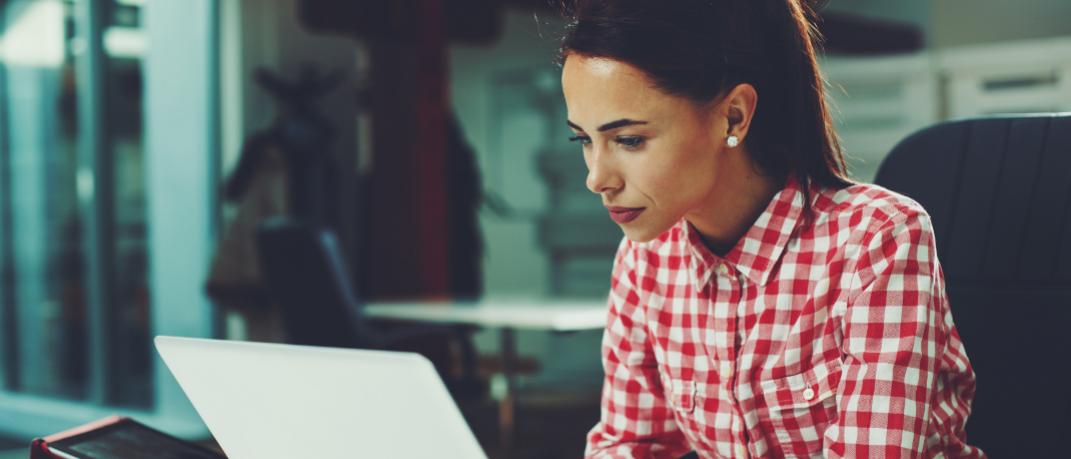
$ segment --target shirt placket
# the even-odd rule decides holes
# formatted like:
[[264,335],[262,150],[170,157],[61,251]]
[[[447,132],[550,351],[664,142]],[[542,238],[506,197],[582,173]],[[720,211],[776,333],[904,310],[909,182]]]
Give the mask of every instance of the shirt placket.
[[731,419],[730,430],[732,434],[728,451],[718,451],[722,454],[727,454],[735,458],[749,458],[742,414],[735,393],[740,347],[737,343],[738,327],[738,319],[741,315],[742,295],[741,288],[736,281],[732,268],[724,262],[719,262],[714,271],[714,276],[716,288],[712,314],[714,321],[712,329],[717,330],[715,344],[717,348],[716,355],[723,357],[718,360],[718,370],[724,377],[723,389],[732,405],[734,414]]

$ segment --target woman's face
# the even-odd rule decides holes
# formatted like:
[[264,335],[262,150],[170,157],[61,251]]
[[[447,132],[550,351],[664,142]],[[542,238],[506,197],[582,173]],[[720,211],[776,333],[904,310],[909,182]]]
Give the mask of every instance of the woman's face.
[[638,68],[619,61],[571,54],[566,58],[562,75],[563,92],[568,110],[568,121],[575,134],[574,140],[581,144],[588,173],[585,185],[599,197],[630,240],[644,242],[655,238],[688,214],[708,203],[719,183],[719,173],[729,169],[723,166],[727,121],[713,108],[702,108],[686,99],[664,93]]

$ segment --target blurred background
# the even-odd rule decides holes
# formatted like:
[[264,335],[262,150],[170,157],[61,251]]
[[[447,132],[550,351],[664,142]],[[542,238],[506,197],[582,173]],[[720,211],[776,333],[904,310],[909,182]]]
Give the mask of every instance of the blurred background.
[[[119,412],[188,439],[208,434],[152,348],[152,337],[161,334],[302,343],[294,317],[309,313],[264,282],[262,222],[274,216],[334,235],[334,253],[346,262],[349,286],[361,304],[400,300],[459,300],[552,302],[568,298],[600,304],[608,291],[611,257],[622,235],[582,183],[587,170],[569,137],[555,56],[563,21],[544,0],[0,0],[0,448],[22,458],[29,439]],[[821,10],[826,47],[821,63],[853,176],[871,182],[884,156],[906,135],[940,121],[987,114],[1071,110],[1071,3],[1064,0],[901,0],[831,0]],[[517,331],[516,438],[514,457],[577,457],[587,431],[598,419],[601,330],[571,332]],[[433,335],[397,346],[428,355],[448,381],[474,353],[476,376],[448,384],[489,454],[499,455],[500,337],[497,330],[475,327],[457,336]]]

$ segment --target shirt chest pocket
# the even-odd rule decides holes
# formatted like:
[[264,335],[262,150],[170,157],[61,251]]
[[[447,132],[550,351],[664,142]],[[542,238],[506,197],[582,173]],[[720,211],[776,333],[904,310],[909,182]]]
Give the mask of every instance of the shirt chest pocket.
[[697,403],[696,398],[698,394],[697,383],[693,380],[672,376],[669,371],[660,371],[662,381],[664,388],[664,394],[669,405],[679,414],[688,414],[693,412]]
[[836,421],[837,415],[836,393],[841,376],[841,359],[835,359],[815,366],[801,373],[777,379],[759,381],[761,398],[766,408],[760,411],[761,424],[767,432],[769,437],[775,437],[779,442],[782,455],[791,455],[794,450],[799,452],[799,446],[805,445],[807,451],[820,454],[822,445],[822,435],[829,424]]
[[705,388],[702,383],[694,378],[684,378],[669,369],[664,368],[660,375],[663,385],[665,399],[676,423],[689,443],[694,448],[711,448],[707,438],[703,438],[699,434],[704,427],[696,417],[702,418],[703,402],[705,398],[704,392]]

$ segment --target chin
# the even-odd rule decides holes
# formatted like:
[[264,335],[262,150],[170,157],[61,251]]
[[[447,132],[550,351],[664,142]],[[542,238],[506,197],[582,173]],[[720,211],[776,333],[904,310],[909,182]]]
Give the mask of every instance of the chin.
[[627,225],[620,225],[626,238],[636,243],[645,243],[657,238],[672,226],[672,224],[666,225],[643,225],[633,226],[625,224]]

